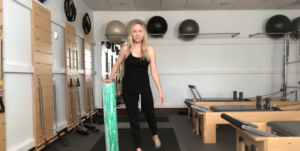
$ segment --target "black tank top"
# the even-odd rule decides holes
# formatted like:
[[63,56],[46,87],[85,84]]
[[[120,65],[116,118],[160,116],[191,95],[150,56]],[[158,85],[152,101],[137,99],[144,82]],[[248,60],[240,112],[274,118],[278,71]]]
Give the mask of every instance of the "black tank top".
[[122,82],[122,89],[128,93],[135,94],[140,94],[144,92],[146,90],[150,88],[150,84],[148,71],[148,67],[150,63],[147,59],[137,58],[139,57],[134,57],[131,52],[130,53],[124,62],[124,76]]

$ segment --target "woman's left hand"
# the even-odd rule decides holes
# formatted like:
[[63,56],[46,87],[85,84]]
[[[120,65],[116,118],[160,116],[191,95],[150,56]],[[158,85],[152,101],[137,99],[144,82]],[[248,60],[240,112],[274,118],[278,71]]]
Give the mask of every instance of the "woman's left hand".
[[161,103],[162,106],[164,103],[164,96],[162,92],[161,93],[160,91],[159,96]]

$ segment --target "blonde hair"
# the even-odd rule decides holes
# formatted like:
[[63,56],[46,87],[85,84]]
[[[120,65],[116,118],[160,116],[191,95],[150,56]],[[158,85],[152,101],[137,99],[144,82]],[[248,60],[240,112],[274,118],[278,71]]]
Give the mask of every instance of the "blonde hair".
[[150,60],[150,56],[148,50],[147,36],[147,32],[146,28],[143,23],[142,23],[138,21],[136,21],[136,22],[132,24],[130,32],[128,36],[127,51],[127,53],[125,57],[127,58],[128,57],[130,53],[132,48],[133,48],[134,44],[132,36],[132,32],[133,28],[134,25],[139,24],[142,26],[143,32],[143,36],[142,45],[141,47],[142,59],[147,59],[148,62]]

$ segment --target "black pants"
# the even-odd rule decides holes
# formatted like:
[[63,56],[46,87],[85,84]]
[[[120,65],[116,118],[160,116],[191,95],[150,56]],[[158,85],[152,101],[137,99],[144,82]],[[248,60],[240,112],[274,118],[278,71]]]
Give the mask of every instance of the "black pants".
[[[126,105],[127,113],[129,117],[131,130],[133,138],[136,148],[141,148],[141,137],[139,119],[139,111],[138,106],[139,94],[131,94],[124,91],[122,93],[125,104]],[[154,111],[154,105],[152,93],[151,88],[150,88],[141,94],[141,104],[142,110],[144,113],[147,119],[149,127],[153,136],[157,134],[157,126]]]

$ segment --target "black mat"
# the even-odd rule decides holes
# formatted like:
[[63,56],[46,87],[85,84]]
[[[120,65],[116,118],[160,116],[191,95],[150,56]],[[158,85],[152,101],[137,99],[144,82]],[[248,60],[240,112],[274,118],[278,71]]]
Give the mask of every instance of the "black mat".
[[300,128],[299,130],[300,125],[300,121],[275,121],[273,122],[268,122],[267,125],[278,130],[283,132],[291,136],[300,136]]
[[[157,116],[156,119],[157,122],[170,122],[168,117],[166,116]],[[118,117],[118,122],[129,122],[129,117],[125,116],[118,116],[117,119]],[[142,116],[140,116],[139,119],[140,122],[147,122],[147,121],[146,117]]]
[[[160,138],[162,146],[159,150],[160,151],[180,151],[179,144],[178,144],[174,129],[172,128],[159,128],[158,130],[158,134]],[[135,151],[136,149],[134,145],[134,144],[130,129],[118,129],[119,145],[119,151]],[[141,129],[142,145],[142,150],[145,151],[158,151],[154,149],[154,142],[152,138],[152,133],[151,135],[150,129],[146,128],[145,129]],[[106,150],[105,145],[105,136],[103,135],[90,151],[104,151]]]
[[268,111],[272,111],[269,109],[267,109],[263,107],[259,108],[254,105],[222,105],[218,106],[211,106],[210,109],[215,112],[257,112]]
[[[157,116],[156,119],[157,122],[170,122],[169,118],[166,116]],[[103,117],[94,116],[93,118],[93,122],[99,124],[104,124]],[[127,116],[118,116],[117,119],[119,123],[128,122],[129,122],[129,117]],[[139,117],[140,122],[147,122],[147,121],[146,117],[142,116]],[[85,120],[84,123],[90,123],[90,120],[88,119],[89,120]]]

